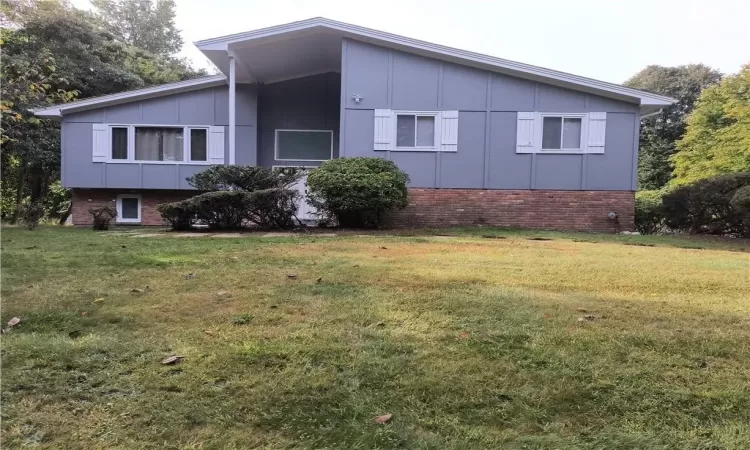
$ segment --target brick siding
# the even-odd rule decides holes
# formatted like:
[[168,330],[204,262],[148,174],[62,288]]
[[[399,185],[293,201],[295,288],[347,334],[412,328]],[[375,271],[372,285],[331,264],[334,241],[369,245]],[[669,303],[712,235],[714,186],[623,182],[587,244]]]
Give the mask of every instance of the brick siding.
[[156,208],[156,204],[178,201],[196,195],[196,191],[160,190],[146,190],[86,189],[74,189],[72,196],[72,216],[74,225],[91,225],[92,221],[91,215],[88,211],[90,207],[109,206],[115,209],[117,196],[123,194],[136,194],[141,196],[141,225],[158,226],[166,225]]
[[[631,191],[564,191],[542,190],[493,190],[471,189],[421,189],[411,188],[409,192],[409,205],[406,209],[396,212],[386,221],[387,225],[398,227],[439,227],[481,224],[512,227],[605,232],[632,230],[634,225],[635,194]],[[608,217],[608,213],[615,211],[618,215],[619,223],[617,227]]]
[[[575,191],[519,190],[443,189],[421,189],[411,188],[409,192],[409,207],[393,214],[386,221],[386,226],[399,227],[441,227],[478,224],[528,228],[606,232],[634,229],[634,191]],[[195,191],[83,189],[73,189],[73,225],[91,225],[91,216],[88,212],[89,207],[109,205],[114,208],[117,194],[141,194],[141,225],[158,226],[165,225],[155,206],[160,203],[177,201],[195,195]],[[612,211],[617,212],[619,217],[618,229],[607,216]]]

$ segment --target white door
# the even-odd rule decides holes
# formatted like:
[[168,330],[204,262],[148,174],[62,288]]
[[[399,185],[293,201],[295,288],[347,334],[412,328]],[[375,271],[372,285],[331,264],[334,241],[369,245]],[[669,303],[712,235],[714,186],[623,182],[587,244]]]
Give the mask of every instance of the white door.
[[304,222],[313,221],[317,220],[316,209],[311,206],[307,201],[306,192],[307,172],[305,172],[302,177],[298,180],[292,188],[297,190],[300,194],[298,202],[297,218]]

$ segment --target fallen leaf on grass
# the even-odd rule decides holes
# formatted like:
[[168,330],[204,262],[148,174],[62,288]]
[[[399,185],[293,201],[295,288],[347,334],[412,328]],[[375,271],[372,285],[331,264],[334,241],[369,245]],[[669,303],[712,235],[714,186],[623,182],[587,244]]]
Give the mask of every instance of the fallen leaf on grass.
[[37,248],[37,246],[36,245],[32,245],[34,246],[25,247],[25,249],[29,250]]
[[98,304],[100,304],[104,302],[104,298],[97,298],[93,300],[93,303]]
[[381,246],[380,249],[385,250],[388,248],[384,246]]
[[316,281],[316,283],[320,284],[322,281],[323,280],[322,277],[319,277]]
[[195,273],[190,273],[184,276],[185,279],[190,279],[195,277]]
[[144,289],[138,288],[134,288],[130,291],[133,293],[143,293],[145,292]]
[[214,332],[209,330],[204,330],[204,333],[210,336],[213,336]]
[[179,363],[183,361],[184,357],[185,356],[173,355],[163,359],[160,364],[166,365],[170,365]]
[[385,424],[389,422],[392,418],[394,414],[389,413],[388,414],[382,415],[375,418],[374,421],[378,424]]
[[295,274],[287,274],[287,278],[292,279],[297,279],[297,275]]
[[578,322],[591,321],[593,321],[596,317],[593,315],[586,315],[578,318]]
[[22,320],[18,317],[12,317],[14,318],[10,319],[8,323],[6,324],[10,327],[12,327],[18,325],[21,321]]
[[586,312],[588,311],[584,308],[577,308],[576,311],[581,312]]
[[463,339],[467,339],[469,336],[469,332],[465,331],[463,331],[459,333],[459,338]]
[[219,296],[224,296],[229,294],[229,291],[221,290],[223,291],[219,291],[215,294]]

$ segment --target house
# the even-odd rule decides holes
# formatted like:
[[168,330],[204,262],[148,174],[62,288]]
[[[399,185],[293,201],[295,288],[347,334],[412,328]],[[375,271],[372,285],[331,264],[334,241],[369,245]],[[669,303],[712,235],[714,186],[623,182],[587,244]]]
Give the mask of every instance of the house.
[[[80,226],[90,223],[89,206],[115,204],[119,223],[162,224],[154,205],[193,195],[185,178],[215,164],[315,167],[331,158],[363,156],[389,158],[410,175],[410,205],[390,218],[392,225],[427,226],[474,224],[611,231],[614,223],[608,216],[616,212],[622,229],[633,227],[640,118],[673,103],[673,99],[601,81],[452,48],[322,18],[306,20],[194,43],[219,69],[222,74],[63,104],[35,111],[38,116],[58,118],[62,123],[62,183],[73,190],[73,223]],[[303,215],[310,210],[301,204]]]

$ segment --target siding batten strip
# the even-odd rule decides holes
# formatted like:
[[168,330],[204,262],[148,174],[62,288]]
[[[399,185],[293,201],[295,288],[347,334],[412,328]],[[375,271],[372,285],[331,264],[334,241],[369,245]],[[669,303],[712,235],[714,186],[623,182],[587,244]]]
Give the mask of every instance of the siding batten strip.
[[483,171],[483,182],[482,186],[486,189],[489,188],[490,170],[490,166],[489,161],[490,157],[491,117],[491,94],[493,75],[492,73],[488,73],[486,92],[485,117],[485,129],[484,156],[483,160],[484,164]]
[[[530,179],[530,189],[536,189],[536,162],[537,152],[533,152],[535,153],[531,153],[531,157],[530,172],[531,170]],[[534,87],[534,110],[537,111],[539,110],[539,84],[535,82]]]
[[[437,110],[441,111],[443,108],[443,87],[444,67],[445,63],[441,61],[440,63],[438,75],[437,107]],[[435,169],[434,180],[433,184],[435,188],[440,188],[440,178],[442,158],[442,152],[435,152]],[[439,117],[435,120],[438,121]],[[437,122],[435,125],[438,126]]]

